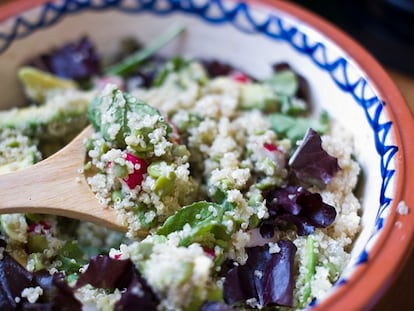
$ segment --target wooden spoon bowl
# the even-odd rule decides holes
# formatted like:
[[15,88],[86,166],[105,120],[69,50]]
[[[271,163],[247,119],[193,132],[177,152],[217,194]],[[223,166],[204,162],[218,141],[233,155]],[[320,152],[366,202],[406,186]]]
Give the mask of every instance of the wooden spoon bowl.
[[109,207],[101,205],[99,201],[90,188],[82,171],[84,165],[86,154],[84,139],[91,136],[93,129],[89,125],[70,143],[58,152],[44,160],[30,167],[18,171],[0,175],[0,214],[13,213],[25,213],[48,214],[63,216],[91,222],[119,231],[125,232],[127,228],[119,222],[119,218],[115,210]]

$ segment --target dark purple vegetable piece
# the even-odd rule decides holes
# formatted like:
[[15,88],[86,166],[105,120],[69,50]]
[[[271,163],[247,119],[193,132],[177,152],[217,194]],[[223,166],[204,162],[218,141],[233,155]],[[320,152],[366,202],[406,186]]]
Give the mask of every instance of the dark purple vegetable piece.
[[234,71],[234,69],[231,65],[221,62],[217,60],[203,60],[202,63],[207,72],[209,76],[209,77],[213,78],[219,76],[226,76],[230,75],[230,73]]
[[127,289],[122,295],[120,300],[115,304],[115,311],[156,311],[159,303],[159,300],[154,293],[145,280],[135,270],[132,280]]
[[337,159],[329,155],[322,147],[322,140],[318,133],[312,129],[309,128],[301,144],[289,160],[290,171],[298,182],[306,186],[310,186],[315,185],[322,189],[331,181],[336,172],[340,170]]
[[261,222],[259,228],[260,235],[265,239],[270,239],[274,236],[275,230],[275,226],[272,218],[268,218],[270,219],[266,219]]
[[235,311],[237,310],[224,303],[216,301],[209,301],[207,302],[206,302],[201,306],[200,311]]
[[244,303],[249,299],[255,298],[261,306],[293,306],[293,292],[294,284],[293,280],[294,258],[297,248],[291,241],[280,240],[278,244],[280,251],[276,253],[270,253],[268,245],[254,247],[245,249],[248,255],[246,264],[234,267],[226,275],[223,287],[224,297],[225,302],[230,305]]
[[[0,309],[5,311],[10,310],[14,310],[17,308],[17,304],[15,298],[20,296],[22,290],[32,285],[32,274],[23,267],[15,260],[5,251],[2,251],[2,257],[3,257],[0,261]],[[0,240],[0,247],[6,248],[6,243],[2,240]]]
[[325,228],[332,224],[336,217],[336,211],[334,207],[323,202],[321,195],[318,193],[312,193],[304,188],[299,186],[289,186],[282,188],[278,188],[267,191],[264,195],[269,214],[269,218],[260,225],[265,227],[259,229],[264,238],[269,237],[271,223],[273,223],[273,228],[286,224],[294,224],[299,235],[308,235],[314,232],[315,228]]
[[283,226],[287,224],[291,224],[295,226],[297,231],[298,235],[303,236],[312,234],[315,230],[315,226],[311,224],[307,218],[301,216],[297,216],[286,214],[274,219],[273,225],[274,223],[274,228],[277,227]]
[[287,212],[293,215],[298,215],[302,208],[298,201],[299,196],[305,191],[302,187],[291,186],[283,188],[278,188],[272,191],[266,196],[269,213],[270,216],[277,216],[282,211]]
[[233,74],[238,74],[240,73],[247,78],[252,81],[256,80],[251,76],[245,72],[227,63],[222,62],[214,59],[210,60],[201,60],[201,62],[207,73],[210,78],[214,78],[220,76],[230,76]]
[[81,274],[76,284],[76,288],[89,284],[97,288],[116,289],[124,290],[120,300],[115,306],[115,310],[149,310],[147,311],[156,310],[159,301],[147,283],[139,274],[131,260],[120,260],[114,259],[108,256],[101,255],[92,258],[85,272]]
[[292,70],[291,65],[290,67],[289,63],[283,62],[279,62],[272,65],[272,67],[273,71],[276,72],[286,70]]
[[45,270],[34,272],[34,283],[41,287],[43,290],[43,294],[39,298],[37,302],[32,304],[27,302],[23,302],[22,310],[54,310],[71,311],[82,310],[82,305],[75,297],[73,291],[66,282],[64,274],[60,272],[51,275]]
[[101,73],[100,59],[92,42],[86,37],[82,37],[79,41],[69,42],[62,46],[31,60],[29,64],[42,70],[50,72],[60,77],[78,80],[86,79]]
[[[23,267],[12,257],[4,250],[0,262],[0,310],[72,310],[74,311],[81,310],[81,304],[75,297],[72,290],[67,284],[62,273],[56,273],[51,275],[46,271],[40,271],[32,273],[28,271]],[[18,304],[14,298],[21,297],[22,291],[26,288],[40,286],[43,290],[43,294],[39,298],[37,302],[32,304],[22,297]],[[4,241],[0,239],[0,247],[5,247],[6,245]]]
[[129,260],[117,260],[105,255],[98,255],[91,259],[85,272],[82,273],[76,283],[76,288],[79,288],[87,284],[90,284],[95,287],[100,288],[104,288],[114,290],[115,288],[120,289],[126,289],[132,280],[135,269],[134,264]]
[[336,211],[334,207],[328,204],[324,203],[320,194],[318,193],[312,193],[307,191],[303,191],[303,193],[298,196],[297,200],[298,204],[304,207],[301,211],[301,215],[309,219],[310,221],[315,227],[322,228],[328,227],[330,225],[334,222],[336,215]]

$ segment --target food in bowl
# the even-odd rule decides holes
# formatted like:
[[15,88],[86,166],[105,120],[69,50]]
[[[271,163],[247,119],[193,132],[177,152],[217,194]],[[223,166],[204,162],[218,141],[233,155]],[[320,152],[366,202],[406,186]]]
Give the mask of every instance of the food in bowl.
[[[338,126],[332,125],[326,112],[318,116],[310,115],[306,81],[285,64],[275,65],[273,74],[267,79],[259,80],[227,64],[214,60],[195,60],[178,56],[167,59],[152,56],[126,72],[117,70],[116,76],[100,75],[99,57],[88,38],[82,38],[32,60],[18,71],[27,98],[38,105],[0,113],[5,150],[15,150],[2,153],[3,170],[20,168],[40,160],[40,150],[55,150],[59,141],[89,120],[96,132],[85,142],[88,158],[82,170],[92,190],[105,208],[114,208],[128,228],[126,236],[105,230],[94,225],[50,216],[13,214],[1,216],[6,261],[23,275],[5,284],[10,289],[26,274],[35,278],[23,283],[21,291],[2,303],[10,307],[44,304],[54,306],[57,298],[48,298],[48,291],[56,290],[57,277],[64,284],[57,297],[63,296],[77,306],[93,305],[99,309],[123,310],[144,303],[146,310],[181,310],[282,307],[300,309],[323,297],[336,281],[349,260],[351,247],[360,229],[360,204],[354,193],[361,168],[353,158],[352,136]],[[82,62],[57,70],[49,64],[69,64],[78,52],[85,55]],[[53,281],[51,287],[45,287],[37,279],[39,273]],[[145,54],[146,48],[135,53]],[[70,224],[70,234],[65,228]]]
[[[414,222],[410,208],[413,199],[406,192],[412,178],[403,171],[412,165],[405,159],[412,149],[407,142],[407,133],[399,128],[399,119],[404,115],[406,128],[413,128],[403,101],[389,79],[376,62],[351,40],[327,24],[287,3],[248,3],[215,0],[202,2],[152,1],[98,1],[88,2],[73,0],[50,3],[0,24],[0,45],[3,82],[0,86],[4,107],[19,102],[16,84],[11,78],[22,64],[50,47],[79,38],[87,32],[105,56],[114,54],[113,44],[126,34],[149,42],[151,37],[178,21],[188,26],[187,34],[164,49],[166,60],[181,54],[183,60],[202,65],[204,59],[216,59],[233,64],[247,74],[238,75],[240,80],[261,89],[273,75],[271,64],[286,61],[295,69],[286,76],[305,77],[310,86],[310,97],[295,94],[301,99],[310,99],[316,122],[306,136],[307,125],[297,141],[300,145],[290,144],[291,151],[298,147],[303,150],[309,140],[319,147],[318,138],[322,137],[322,146],[331,158],[342,161],[325,143],[338,124],[343,124],[354,140],[356,158],[363,171],[362,206],[357,217],[350,217],[360,232],[354,242],[345,240],[348,263],[343,271],[338,271],[327,261],[325,267],[314,272],[316,257],[311,256],[320,243],[313,233],[306,237],[307,258],[303,274],[303,296],[293,294],[294,309],[308,303],[315,309],[358,309],[372,305],[400,266],[413,234],[410,223]],[[302,225],[281,224],[272,214],[269,222],[259,219],[249,222],[249,226],[260,223],[259,229],[248,231],[256,244],[246,245],[259,248],[247,251],[249,260],[234,251],[234,259],[221,266],[222,253],[200,245],[216,242],[227,256],[236,248],[233,242],[247,243],[241,238],[222,244],[230,226],[222,230],[221,222],[202,223],[194,210],[200,209],[209,218],[220,217],[216,204],[225,197],[218,195],[210,202],[204,200],[156,218],[142,217],[126,236],[86,223],[80,224],[74,220],[37,215],[5,216],[5,229],[16,240],[28,237],[28,242],[2,243],[2,266],[22,277],[11,279],[7,273],[5,280],[12,283],[10,303],[34,307],[40,304],[80,308],[80,300],[89,307],[133,309],[139,304],[144,310],[172,303],[186,304],[183,299],[177,302],[167,296],[181,291],[190,301],[188,309],[197,310],[202,302],[203,310],[240,308],[251,305],[272,304],[282,287],[270,286],[270,293],[262,285],[285,264],[284,272],[289,271],[292,255],[299,256],[290,242],[268,244],[275,223],[282,232],[289,228],[294,231]],[[49,76],[32,68],[22,68],[20,74],[21,79],[34,76],[53,88],[57,84],[71,100],[74,110],[63,104],[53,111],[48,109],[63,101],[57,99],[54,105],[41,105],[44,113],[36,114],[37,108],[25,108],[26,113],[16,115],[32,124],[26,129],[45,134],[39,138],[40,146],[28,136],[20,142],[33,148],[13,166],[24,166],[39,159],[38,145],[44,157],[61,147],[60,134],[67,140],[86,125],[89,105],[94,99],[107,101],[109,89],[120,98],[143,100],[133,91],[149,77],[145,74],[123,85],[119,78],[110,79],[113,85],[107,88],[93,87],[91,92],[80,92],[72,81]],[[93,181],[99,173],[105,182],[118,175],[110,196],[97,190],[99,199],[113,203],[122,215],[126,210],[118,203],[127,198],[130,184],[142,182],[150,173],[142,174],[143,162],[129,156],[112,158],[106,167],[99,166],[108,145],[105,128],[94,113],[90,113],[90,121],[95,122],[97,132],[86,145],[90,151],[90,161],[83,170]],[[173,150],[183,152],[181,161],[186,161],[185,148],[178,148],[190,135],[177,135],[177,125],[160,108],[156,110],[165,117],[158,120]],[[172,194],[177,173],[169,170],[167,175],[159,179],[159,195]],[[333,281],[340,275],[333,288],[329,282],[310,287],[306,281],[323,272]],[[206,279],[206,268],[221,267],[213,275],[230,275],[227,281],[211,285],[210,276]],[[150,168],[153,180],[158,180],[167,164]],[[276,146],[287,152],[289,148],[282,134],[277,133]],[[326,299],[312,299],[314,289],[321,289],[327,286]],[[329,200],[322,196],[323,210],[332,218]],[[63,112],[69,113],[73,119],[66,124],[62,118],[53,118]],[[341,218],[335,214],[335,221],[326,229],[316,227],[315,232],[331,230]],[[289,294],[280,293],[278,304],[289,304]],[[1,10],[0,19],[13,15],[10,10]],[[43,70],[50,65],[50,57],[42,58]],[[266,145],[265,153],[275,154],[274,146]],[[45,263],[51,272],[66,270],[66,274],[44,272]],[[247,264],[235,266],[235,261],[245,258]],[[26,94],[42,97],[45,92],[30,92]],[[183,259],[184,265],[174,264],[173,258]],[[88,79],[82,80],[82,89],[88,89]],[[199,301],[207,291],[210,295],[204,302]],[[94,148],[104,139],[103,150]],[[142,240],[140,235],[149,233],[151,238]],[[144,205],[137,209],[136,213],[151,207]],[[209,75],[207,83],[215,80],[216,75]],[[130,245],[134,245],[139,252],[130,252]],[[186,247],[176,246],[186,242],[193,246]],[[230,139],[244,137],[237,132]],[[192,238],[200,238],[200,243],[193,244]],[[16,138],[8,147],[17,147]],[[332,174],[334,180],[344,170]],[[242,222],[232,222],[242,230]],[[133,262],[139,262],[139,275]],[[284,288],[289,288],[294,284],[287,281]],[[224,296],[220,289],[225,287],[228,295]],[[33,6],[35,2],[25,2],[25,6]],[[335,125],[326,132],[326,124]],[[207,195],[210,186],[200,192]],[[69,44],[68,49],[76,49],[76,45]],[[248,266],[260,267],[252,272]],[[176,237],[168,231],[179,231]],[[186,226],[187,220],[192,219],[191,226]],[[108,27],[108,20],[117,21]],[[213,233],[207,237],[204,233],[209,230]],[[325,108],[330,121],[326,123]],[[229,128],[234,128],[236,124],[229,122]],[[284,198],[293,199],[292,192]],[[198,289],[189,294],[191,286]],[[84,58],[82,52],[75,60]],[[139,96],[148,95],[145,89]],[[285,214],[281,217],[296,219]],[[302,264],[294,261],[295,268]],[[304,230],[314,230],[303,225]],[[89,44],[81,40],[83,47]]]

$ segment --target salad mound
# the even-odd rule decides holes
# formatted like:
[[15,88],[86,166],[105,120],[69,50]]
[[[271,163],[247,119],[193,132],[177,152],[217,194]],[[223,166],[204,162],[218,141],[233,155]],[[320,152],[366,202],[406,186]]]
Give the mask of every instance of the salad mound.
[[[274,64],[272,76],[259,80],[230,65],[219,62],[178,57],[164,58],[147,52],[138,44],[134,55],[148,55],[131,68],[131,56],[126,67],[121,63],[105,69],[103,58],[86,37],[31,60],[19,70],[19,76],[27,98],[37,104],[0,113],[0,172],[23,169],[56,151],[90,122],[96,132],[86,141],[87,159],[81,171],[87,176],[88,183],[102,205],[116,209],[119,219],[129,228],[126,234],[111,231],[93,224],[57,216],[22,214],[1,215],[0,258],[0,304],[1,310],[63,309],[122,310],[243,310],[248,309],[295,310],[304,308],[327,294],[349,261],[352,244],[360,230],[359,203],[354,193],[360,169],[353,156],[352,138],[323,112],[318,115],[311,112],[307,82],[287,64]],[[77,63],[77,52],[85,56]]]

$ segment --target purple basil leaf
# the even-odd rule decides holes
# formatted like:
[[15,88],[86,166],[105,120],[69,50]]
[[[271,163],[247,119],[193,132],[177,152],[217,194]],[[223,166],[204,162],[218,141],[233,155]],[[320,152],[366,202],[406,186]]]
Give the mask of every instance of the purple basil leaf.
[[40,69],[48,71],[60,77],[78,80],[86,79],[99,74],[101,70],[100,65],[100,60],[91,41],[86,36],[75,42],[70,42],[60,47],[38,57],[30,61],[30,65],[31,65]]
[[[32,285],[32,274],[28,271],[22,266],[12,257],[5,251],[3,251],[3,257],[0,261],[0,310],[8,311],[9,310],[14,310],[17,308],[17,304],[15,300],[16,297],[20,297],[22,290]],[[4,241],[0,239],[0,247],[5,247],[6,245]]]
[[224,283],[223,293],[224,299],[227,304],[231,305],[246,301],[247,299],[256,298],[257,294],[255,285],[254,276],[250,268],[247,263],[243,266],[238,266],[234,267],[227,272]]
[[37,302],[33,304],[28,303],[24,303],[22,309],[25,310],[54,310],[71,311],[82,310],[82,305],[75,297],[73,291],[66,282],[64,274],[60,272],[51,275],[45,270],[44,270],[33,273],[35,284],[43,289],[43,294],[39,298]]
[[225,278],[224,285],[224,300],[229,304],[233,304],[244,303],[247,299],[256,298],[258,303],[263,306],[272,306],[276,305],[283,306],[292,306],[293,302],[293,287],[294,289],[293,276],[294,258],[296,251],[296,247],[292,242],[283,240],[278,242],[280,251],[276,253],[270,253],[268,245],[254,247],[245,249],[248,255],[246,264],[234,267],[228,273]]
[[200,311],[235,311],[237,310],[224,303],[216,301],[209,301],[207,302],[206,302],[201,306]]
[[76,284],[76,288],[89,284],[97,288],[116,289],[124,290],[120,300],[116,304],[114,309],[118,311],[137,310],[137,311],[144,310],[148,311],[157,310],[158,303],[160,302],[144,279],[140,276],[132,261],[128,259],[126,260],[120,260],[114,259],[108,256],[101,255],[92,258],[85,272],[81,274]]
[[266,219],[262,221],[259,227],[259,231],[261,236],[265,239],[270,239],[274,236],[275,230],[274,222],[272,218],[268,219]]
[[271,226],[275,227],[282,228],[287,225],[291,224],[295,226],[299,235],[308,235],[314,232],[315,228],[325,228],[332,224],[336,217],[336,211],[334,207],[323,202],[321,195],[318,193],[313,193],[300,186],[287,186],[283,188],[278,188],[266,191],[264,195],[269,213],[269,218],[262,222],[260,226],[260,232],[263,238],[270,238],[272,230]]
[[322,142],[321,138],[317,132],[309,128],[301,144],[290,159],[289,164],[291,173],[294,175],[298,182],[307,186],[315,185],[322,189],[329,183],[335,174],[340,168],[337,159],[329,155],[326,151],[322,149]]
[[[62,273],[56,273],[51,275],[46,271],[40,271],[32,273],[28,271],[23,267],[12,257],[5,251],[3,251],[3,258],[0,262],[0,310],[40,310],[44,311],[49,310],[72,310],[74,311],[81,310],[81,303],[76,299],[72,290],[67,284]],[[15,298],[21,296],[22,291],[26,288],[39,286],[43,289],[43,293],[39,298],[37,302],[32,304],[23,299],[17,304]],[[0,239],[0,247],[5,247],[6,243]]]
[[306,207],[302,211],[302,215],[309,219],[310,221],[315,227],[324,228],[330,225],[334,222],[336,216],[336,212],[335,208],[323,202],[321,195],[318,193],[305,192],[299,196],[298,201],[299,204]]
[[220,76],[227,76],[231,74],[234,70],[234,68],[230,65],[226,63],[221,62],[217,60],[204,60],[202,62],[209,76],[212,78]]
[[280,252],[272,255],[272,256],[263,273],[263,293],[259,294],[263,301],[262,304],[266,306],[271,305],[293,306],[293,294],[294,284],[293,280],[294,270],[294,259],[296,251],[296,247],[292,242],[283,240],[278,243],[280,248]]
[[144,279],[135,271],[132,279],[126,291],[122,294],[121,298],[115,305],[114,311],[156,311],[159,303],[159,300]]
[[23,311],[50,311],[61,310],[59,309],[54,309],[51,303],[27,303],[23,305],[21,309]]
[[120,289],[124,289],[128,287],[131,282],[136,269],[131,260],[117,260],[105,255],[98,255],[90,260],[89,264],[85,272],[82,273],[76,283],[76,288],[79,288],[87,284],[91,284],[93,286],[99,288],[104,288],[114,290],[115,288]]
[[278,211],[280,209],[293,215],[298,215],[302,209],[301,205],[297,203],[297,199],[301,194],[302,188],[294,186],[288,186],[284,188],[278,188],[274,190],[270,191],[266,198],[270,216],[277,216]]
[[274,219],[274,226],[275,226],[279,227],[285,225],[286,227],[286,223],[291,224],[293,224],[296,228],[298,235],[302,236],[312,234],[315,230],[315,226],[305,217],[300,216],[296,215],[284,214]]

